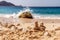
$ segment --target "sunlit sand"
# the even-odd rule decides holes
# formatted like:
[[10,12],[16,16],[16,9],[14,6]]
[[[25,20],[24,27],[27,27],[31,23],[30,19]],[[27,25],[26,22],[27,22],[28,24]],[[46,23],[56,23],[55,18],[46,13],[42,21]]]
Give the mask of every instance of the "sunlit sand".
[[17,17],[13,16],[9,16],[11,17],[0,17],[0,40],[60,40],[60,19],[51,19],[37,18],[38,19],[34,18],[32,19],[26,18],[19,18],[16,16]]

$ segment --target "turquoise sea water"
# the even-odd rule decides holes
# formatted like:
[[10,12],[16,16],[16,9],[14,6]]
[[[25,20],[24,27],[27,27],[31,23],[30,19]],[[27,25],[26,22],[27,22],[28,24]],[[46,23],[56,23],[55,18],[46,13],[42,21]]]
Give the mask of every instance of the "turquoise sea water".
[[8,6],[0,6],[0,14],[11,14],[19,12],[19,11],[23,9],[20,7]]
[[[60,17],[60,7],[29,7],[30,11],[31,9],[32,11],[31,10],[32,14],[41,15],[50,15],[48,16],[55,15],[59,15]],[[13,14],[14,13],[18,14],[18,12],[20,12],[22,10],[27,9],[24,7],[19,7],[7,6],[0,6],[0,14]]]

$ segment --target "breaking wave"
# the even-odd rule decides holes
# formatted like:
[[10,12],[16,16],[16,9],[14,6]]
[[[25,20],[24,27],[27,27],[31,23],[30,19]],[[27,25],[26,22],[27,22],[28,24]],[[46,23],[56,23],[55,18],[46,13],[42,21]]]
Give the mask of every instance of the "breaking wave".
[[17,13],[9,14],[0,14],[0,17],[4,17],[8,18],[12,16],[12,17],[16,18],[21,14],[25,12],[30,12],[34,18],[45,19],[60,19],[60,17],[55,15],[50,15],[52,16],[46,15],[42,15],[35,13],[32,12],[34,11],[29,8],[23,8],[25,9],[21,10],[16,14]]

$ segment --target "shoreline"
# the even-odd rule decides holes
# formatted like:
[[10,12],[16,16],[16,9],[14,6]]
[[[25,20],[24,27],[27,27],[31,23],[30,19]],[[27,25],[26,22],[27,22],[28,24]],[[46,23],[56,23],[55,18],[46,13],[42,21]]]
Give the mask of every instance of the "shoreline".
[[[45,15],[45,16],[40,15],[32,14],[33,18],[36,19],[60,19],[60,16],[49,16]],[[14,14],[0,14],[0,17],[4,17],[8,18],[12,16],[13,17],[17,18],[19,14],[18,14],[12,13]]]

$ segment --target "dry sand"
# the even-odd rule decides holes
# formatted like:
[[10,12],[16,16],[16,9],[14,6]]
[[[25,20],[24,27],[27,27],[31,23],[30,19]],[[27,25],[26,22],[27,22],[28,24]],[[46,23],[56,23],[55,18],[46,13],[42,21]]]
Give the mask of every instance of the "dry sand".
[[[0,40],[60,40],[60,19],[32,19],[20,18],[21,19],[10,17],[12,18],[6,18],[0,17]],[[34,32],[35,22],[37,21],[38,22],[38,26],[40,26],[40,25],[43,21],[45,28],[46,26],[45,31],[43,29],[43,32],[39,31],[38,32]]]

